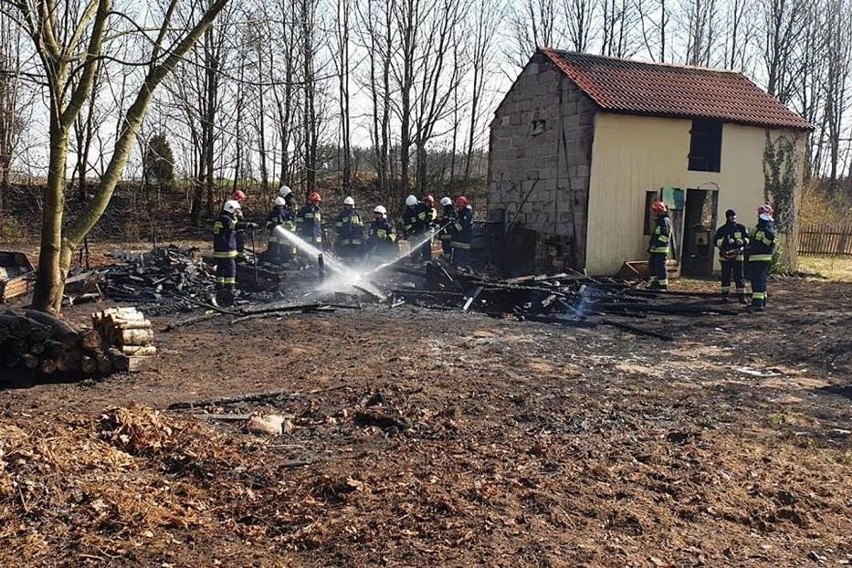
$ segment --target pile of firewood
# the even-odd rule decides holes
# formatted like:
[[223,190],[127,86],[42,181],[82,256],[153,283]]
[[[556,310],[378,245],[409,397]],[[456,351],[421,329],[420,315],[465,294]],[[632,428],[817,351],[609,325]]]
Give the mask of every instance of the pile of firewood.
[[153,344],[154,335],[151,323],[136,307],[119,307],[104,310],[91,314],[93,329],[105,343],[110,345],[112,350],[118,353],[116,358],[121,359],[121,367],[125,370],[135,371],[143,364],[145,359],[156,354],[156,348]]
[[86,376],[111,374],[115,369],[108,351],[102,344],[100,336],[95,331],[79,332],[63,321],[51,315],[33,310],[27,310],[23,316],[10,311],[0,315],[0,350],[3,354],[3,363],[6,368],[23,367],[36,370],[47,375],[58,373],[76,373]]
[[[82,377],[107,376],[117,371],[133,371],[141,368],[140,360],[155,354],[157,349],[152,345],[153,333],[147,320],[133,308],[119,308],[121,315],[109,313],[111,324],[95,325],[92,330],[80,331],[74,329],[68,323],[49,314],[29,309],[23,315],[10,311],[0,314],[0,364],[7,368],[27,368],[46,375],[61,374],[74,375]],[[107,310],[93,315],[93,321],[106,322],[101,315],[118,310]],[[131,328],[122,328],[126,323],[132,317]]]

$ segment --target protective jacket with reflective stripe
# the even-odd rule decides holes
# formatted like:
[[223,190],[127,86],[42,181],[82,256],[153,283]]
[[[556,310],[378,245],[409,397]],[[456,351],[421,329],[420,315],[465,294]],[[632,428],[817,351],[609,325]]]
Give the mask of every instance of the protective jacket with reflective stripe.
[[344,209],[337,215],[335,224],[337,241],[336,245],[340,246],[357,245],[361,245],[363,241],[364,224],[359,213],[354,209]]
[[245,228],[246,224],[238,221],[229,213],[222,211],[213,225],[213,235],[214,233],[213,243],[214,249],[213,258],[237,258],[237,244],[236,231]]
[[[749,244],[748,232],[745,226],[741,224],[733,222],[727,222],[718,228],[714,235],[714,243],[720,252],[720,261],[724,262],[732,260],[743,260],[743,248]],[[736,243],[737,239],[741,241],[741,245]]]
[[407,206],[403,212],[403,237],[407,238],[412,235],[416,235],[424,232],[427,227],[429,222],[427,214],[428,207],[422,203],[417,203],[414,207]]
[[471,206],[458,210],[458,216],[453,225],[454,228],[451,245],[456,248],[469,249],[472,238],[472,227],[473,215]]
[[322,218],[320,208],[312,203],[308,203],[299,210],[296,216],[296,223],[298,235],[310,243],[322,243]]
[[671,221],[667,214],[657,216],[654,229],[651,236],[649,247],[649,253],[667,254],[669,250],[672,227]]
[[290,210],[283,206],[278,206],[273,208],[271,212],[267,215],[266,227],[269,232],[269,236],[271,241],[283,244],[288,244],[289,242],[286,237],[280,235],[274,229],[279,226],[283,229],[291,232],[295,232],[296,226],[294,213]]
[[751,235],[750,239],[749,258],[749,262],[771,262],[776,246],[775,244],[776,232],[775,226],[773,221],[759,219],[758,223]]
[[388,220],[384,219],[376,219],[370,223],[368,230],[368,247],[371,252],[380,254],[385,252],[396,251],[396,245],[397,237],[393,223]]
[[439,224],[444,227],[439,238],[442,240],[451,240],[455,229],[454,224],[458,216],[456,209],[452,204],[443,206],[441,219]]

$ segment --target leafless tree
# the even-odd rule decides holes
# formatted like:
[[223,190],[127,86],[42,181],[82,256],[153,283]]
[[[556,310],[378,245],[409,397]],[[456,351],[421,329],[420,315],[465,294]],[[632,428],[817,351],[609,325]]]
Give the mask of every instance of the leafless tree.
[[635,10],[632,0],[601,0],[601,40],[600,51],[601,55],[616,57],[629,57],[635,54],[637,43],[634,38],[634,29],[640,14]]
[[[461,18],[470,4],[456,0],[441,0],[434,4],[424,27],[423,40],[418,51],[419,60],[415,71],[417,80],[413,90],[415,100],[412,110],[413,114],[414,128],[411,139],[417,149],[417,186],[422,190],[427,187],[428,156],[427,147],[436,134],[436,130],[441,122],[452,114],[452,101],[464,71],[463,64],[458,58],[458,50],[452,48],[461,41],[460,26]],[[403,177],[403,189],[407,186]]]
[[514,67],[506,72],[510,78],[514,78],[517,69],[525,66],[530,57],[538,47],[556,47],[561,38],[561,31],[559,27],[559,8],[557,0],[517,0],[509,11],[508,18],[509,38],[504,46],[505,52],[509,61]]
[[841,152],[843,131],[852,99],[850,95],[850,76],[852,76],[852,20],[848,17],[852,8],[852,0],[826,0],[823,27],[825,33],[822,52],[826,62],[823,90],[825,109],[824,114],[829,146],[828,180],[831,190],[836,194],[840,192],[839,175],[841,171]]
[[22,91],[21,28],[6,13],[0,12],[0,212],[5,212],[7,205],[12,165],[21,134],[26,125],[22,105]]
[[352,8],[353,0],[336,0],[337,14],[334,37],[334,55],[333,60],[338,81],[339,131],[340,152],[342,159],[342,174],[341,179],[343,192],[349,195],[352,177],[351,124],[351,105],[350,82],[351,70],[350,49],[351,45],[350,32],[352,21]]
[[4,3],[1,9],[20,21],[38,56],[39,67],[46,85],[50,139],[47,181],[43,193],[42,232],[38,272],[33,301],[35,309],[60,312],[65,280],[74,251],[102,215],[126,166],[153,93],[212,22],[228,1],[219,0],[187,20],[187,26],[174,29],[178,1],[173,1],[166,5],[158,27],[152,36],[149,51],[137,62],[145,69],[145,76],[123,118],[120,135],[115,141],[112,156],[86,209],[70,223],[64,224],[65,181],[70,132],[91,91],[98,62],[106,53],[106,43],[122,22],[132,21],[132,16],[114,12],[111,0],[89,0],[76,15],[67,3],[54,0],[23,0],[15,3]]
[[[494,60],[496,33],[500,28],[501,22],[504,16],[502,3],[491,0],[478,0],[472,10],[474,20],[473,27],[473,40],[471,44],[469,57],[471,74],[470,89],[470,106],[467,145],[465,156],[464,177],[470,179],[473,153],[477,138],[485,129],[481,123],[481,109],[486,85],[491,74],[491,70]],[[584,2],[584,0],[573,0],[575,4]],[[453,151],[453,161],[455,158],[455,145]],[[454,106],[457,110],[459,105],[457,101]]]
[[687,41],[684,61],[691,65],[710,66],[717,36],[717,22],[718,14],[716,0],[688,0],[681,5],[686,18],[685,24]]
[[635,4],[638,14],[637,18],[641,36],[641,42],[652,61],[665,62],[670,60],[667,42],[672,15],[670,1],[667,6],[667,0],[636,0]]
[[412,114],[415,101],[413,92],[416,78],[415,70],[420,54],[421,27],[430,10],[438,0],[397,0],[393,7],[394,24],[398,31],[398,49],[391,63],[395,91],[399,93],[399,101],[392,100],[391,104],[400,123],[399,151],[400,155],[400,176],[401,192],[408,192],[409,184],[410,152],[412,144]]
[[808,0],[762,0],[760,6],[764,34],[763,49],[763,59],[765,67],[767,91],[778,98],[782,103],[786,103],[791,95],[792,71],[794,67],[793,54],[804,30],[805,12]]
[[725,41],[724,60],[719,63],[727,69],[749,71],[751,55],[754,48],[752,44],[755,38],[755,30],[754,21],[747,10],[750,4],[747,0],[728,0],[725,18]]
[[382,195],[387,199],[391,197],[390,178],[391,86],[390,88],[391,63],[397,44],[396,30],[393,25],[395,9],[395,0],[365,0],[356,6],[358,17],[358,44],[367,51],[367,72],[360,82],[368,93],[370,101],[370,134],[374,157],[373,161]]
[[596,4],[595,0],[564,0],[563,7],[564,16],[568,46],[572,50],[578,52],[586,52],[590,50],[596,12]]
[[315,190],[318,165],[318,152],[320,124],[320,115],[317,111],[317,99],[318,83],[316,75],[315,60],[318,49],[316,24],[317,0],[299,0],[300,13],[302,49],[301,57],[302,65],[303,105],[302,109],[303,115],[302,145],[305,188],[306,194]]

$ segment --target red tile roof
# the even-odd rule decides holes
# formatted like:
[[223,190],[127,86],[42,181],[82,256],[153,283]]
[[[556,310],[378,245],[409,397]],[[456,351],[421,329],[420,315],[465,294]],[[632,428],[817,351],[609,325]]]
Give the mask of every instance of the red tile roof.
[[805,119],[790,110],[739,72],[693,67],[648,63],[542,48],[540,52],[548,58],[603,110],[639,115],[684,118],[702,118],[756,126],[810,130],[814,128]]

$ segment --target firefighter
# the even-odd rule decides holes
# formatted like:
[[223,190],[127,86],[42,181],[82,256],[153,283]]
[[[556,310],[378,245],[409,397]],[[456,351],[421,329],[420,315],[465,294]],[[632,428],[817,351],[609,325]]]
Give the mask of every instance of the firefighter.
[[237,249],[236,234],[238,230],[251,229],[257,229],[257,224],[237,220],[238,211],[242,208],[237,200],[227,200],[224,205],[220,215],[213,225],[213,241],[214,249],[213,256],[216,262],[216,292],[214,300],[217,304],[227,306],[233,305],[236,287],[236,265]]
[[668,279],[666,265],[672,232],[672,224],[668,214],[667,206],[661,201],[655,201],[651,206],[651,211],[655,216],[655,227],[652,233],[648,250],[650,254],[650,264],[652,273],[650,288],[661,291],[668,291]]
[[322,218],[320,209],[320,205],[322,201],[320,194],[314,191],[309,194],[307,202],[298,212],[296,216],[296,221],[297,233],[303,240],[317,248],[322,248]]
[[751,310],[764,312],[767,298],[767,281],[776,247],[775,243],[776,233],[773,217],[773,208],[768,204],[764,204],[757,209],[758,219],[757,225],[749,237],[749,253],[748,258],[749,272],[752,288],[752,299]]
[[440,220],[440,224],[443,228],[440,230],[439,237],[441,243],[444,256],[449,260],[452,251],[451,242],[454,231],[454,224],[457,218],[457,212],[453,205],[453,201],[450,197],[446,196],[439,201],[442,206],[442,211]]
[[291,189],[287,185],[282,185],[279,190],[279,196],[285,200],[286,207],[291,211],[295,212],[296,208],[296,204],[295,197]]
[[424,260],[429,260],[432,256],[430,246],[428,253],[423,250],[423,245],[429,243],[423,243],[415,247],[417,241],[423,238],[429,229],[429,213],[425,203],[421,203],[414,195],[409,195],[405,200],[405,209],[402,213],[402,238],[406,239],[412,246],[410,254],[411,258],[415,261]]
[[437,212],[435,208],[435,198],[431,195],[426,195],[423,200],[423,202],[426,207],[427,217],[433,225],[436,220],[437,220],[438,216]]
[[378,263],[390,261],[398,257],[398,252],[397,237],[393,223],[387,219],[387,211],[384,206],[379,205],[374,208],[374,220],[369,224],[368,231],[367,251],[371,260]]
[[344,208],[337,216],[335,221],[336,234],[335,249],[339,258],[353,262],[357,262],[360,258],[362,253],[363,243],[364,224],[359,214],[355,208],[355,201],[351,196],[347,196],[344,200]]
[[266,228],[269,234],[268,247],[266,256],[269,262],[280,265],[292,262],[296,254],[296,248],[282,231],[294,233],[296,228],[295,215],[287,206],[285,198],[278,196],[273,200],[273,207],[267,217]]
[[744,264],[743,257],[744,249],[749,244],[748,232],[745,226],[736,222],[736,211],[729,209],[725,212],[726,223],[718,228],[714,235],[714,242],[719,251],[721,267],[721,293],[723,302],[729,301],[730,295],[731,280],[733,279],[736,286],[737,297],[740,303],[747,303],[745,296]]
[[432,243],[435,233],[435,229],[438,218],[438,214],[435,208],[435,198],[431,195],[426,195],[423,199],[421,210],[418,215],[425,223],[425,229],[424,234],[431,233],[432,237],[422,245],[420,258],[424,262],[429,262],[432,258]]
[[463,195],[456,198],[455,202],[456,212],[456,217],[453,226],[451,245],[452,251],[452,264],[457,267],[468,267],[470,260],[470,253],[472,237],[472,228],[473,214],[471,206],[468,199]]
[[[229,199],[237,202],[241,205],[236,211],[235,219],[238,221],[244,221],[244,215],[242,209],[242,204],[247,198],[246,194],[241,190],[235,190]],[[243,258],[245,247],[246,238],[244,229],[241,229],[236,232],[236,248],[239,258]]]

